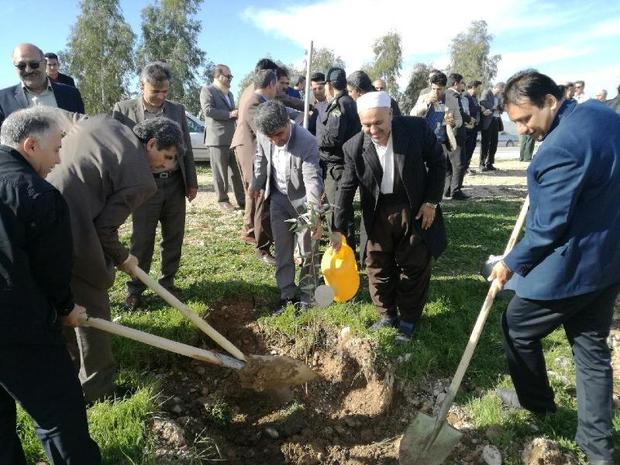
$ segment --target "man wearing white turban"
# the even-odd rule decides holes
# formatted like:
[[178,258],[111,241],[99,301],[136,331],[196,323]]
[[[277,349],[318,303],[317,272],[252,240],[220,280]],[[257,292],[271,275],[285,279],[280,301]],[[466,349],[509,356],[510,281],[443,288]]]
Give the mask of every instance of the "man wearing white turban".
[[[351,213],[354,195],[359,186],[362,215],[362,230],[360,234],[360,251],[362,262],[367,266],[370,296],[382,317],[372,328],[395,327],[399,329],[399,340],[408,341],[421,315],[427,298],[433,257],[438,258],[446,246],[447,240],[439,203],[442,198],[446,171],[446,161],[441,146],[423,118],[414,117],[393,117],[388,93],[383,92],[369,92],[357,99],[357,107],[363,131],[350,139],[343,147],[345,166],[336,203],[333,228],[336,233],[347,234],[347,214]],[[340,247],[341,234],[333,234],[331,244],[336,250]]]

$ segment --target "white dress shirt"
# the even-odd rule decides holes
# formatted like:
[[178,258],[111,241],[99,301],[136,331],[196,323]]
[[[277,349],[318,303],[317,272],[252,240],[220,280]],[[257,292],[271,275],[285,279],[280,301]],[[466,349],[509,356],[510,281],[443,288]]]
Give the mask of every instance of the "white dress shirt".
[[272,165],[272,169],[273,179],[276,183],[276,187],[282,194],[287,195],[287,180],[286,178],[287,166],[290,166],[290,159],[291,155],[288,149],[288,144],[293,130],[292,123],[288,123],[291,125],[288,142],[283,147],[279,147],[274,144],[273,143]]
[[393,140],[391,133],[386,146],[381,146],[373,140],[373,144],[375,147],[383,173],[380,189],[382,194],[392,194],[394,186],[394,163]]

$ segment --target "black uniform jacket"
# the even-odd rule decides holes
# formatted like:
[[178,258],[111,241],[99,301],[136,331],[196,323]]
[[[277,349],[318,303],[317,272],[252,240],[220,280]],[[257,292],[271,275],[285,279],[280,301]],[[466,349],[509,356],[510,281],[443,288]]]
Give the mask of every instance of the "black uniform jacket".
[[64,344],[58,316],[68,314],[73,306],[70,284],[72,261],[72,239],[68,206],[59,191],[38,175],[20,153],[6,146],[0,146],[0,345],[29,344]]
[[343,146],[350,138],[360,131],[361,126],[355,102],[345,91],[331,101],[324,113],[319,116],[316,123],[316,136],[318,145],[320,158],[323,163],[342,165],[344,163]]

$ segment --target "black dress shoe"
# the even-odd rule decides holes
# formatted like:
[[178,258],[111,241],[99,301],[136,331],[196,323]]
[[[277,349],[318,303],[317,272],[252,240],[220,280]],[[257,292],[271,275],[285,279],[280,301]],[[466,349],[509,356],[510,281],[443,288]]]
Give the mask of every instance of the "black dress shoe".
[[135,311],[139,308],[141,303],[141,299],[140,295],[136,294],[128,294],[125,300],[123,305],[126,310],[129,311]]
[[455,191],[452,196],[452,199],[455,200],[466,200],[470,198],[470,197],[459,190],[460,191]]
[[276,265],[276,261],[274,257],[268,252],[257,252],[257,258],[266,264],[271,266],[275,266]]
[[491,170],[489,168],[485,166],[486,167],[481,167],[480,170],[482,172],[487,172]]
[[492,165],[490,165],[486,167],[488,169],[486,170],[493,171],[499,170],[497,168]]
[[295,306],[299,304],[299,300],[296,298],[292,298],[294,299],[281,299],[276,307],[273,312],[273,315],[276,316],[280,315],[285,312],[285,311],[289,305],[291,305]]
[[555,405],[547,409],[539,410],[532,410],[523,406],[520,402],[517,395],[516,391],[509,389],[496,389],[495,394],[505,406],[510,409],[525,409],[529,411],[535,415],[539,417],[545,417],[554,414],[557,410]]
[[373,324],[370,328],[373,331],[377,331],[383,328],[397,328],[398,326],[398,319],[394,317],[382,317],[382,318]]

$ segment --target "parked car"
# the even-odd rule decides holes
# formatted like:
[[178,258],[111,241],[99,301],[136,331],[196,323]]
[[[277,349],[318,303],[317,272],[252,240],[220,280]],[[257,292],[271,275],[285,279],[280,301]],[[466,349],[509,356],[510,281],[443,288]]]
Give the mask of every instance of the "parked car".
[[509,133],[505,131],[501,131],[498,135],[498,146],[502,146],[511,147],[517,146],[519,143],[519,137],[516,135]]
[[204,144],[204,132],[205,128],[203,122],[191,113],[186,111],[187,124],[189,129],[193,153],[195,161],[203,161],[201,162],[209,161],[209,153],[208,149]]
[[[513,147],[519,145],[519,136],[509,133],[505,131],[501,131],[498,135],[498,146]],[[482,133],[478,132],[477,137],[477,143],[481,143],[481,134]]]

